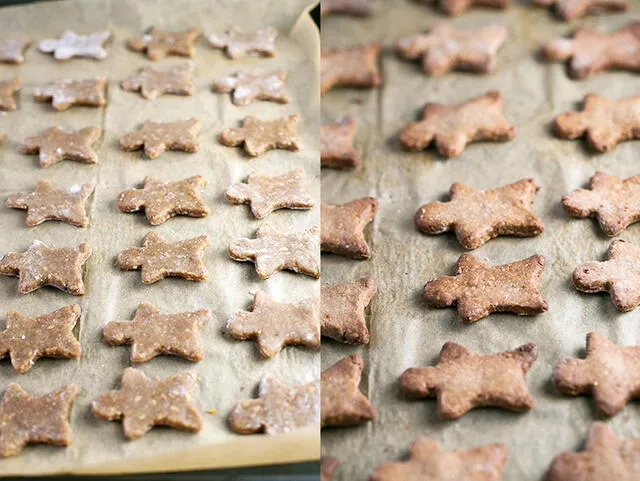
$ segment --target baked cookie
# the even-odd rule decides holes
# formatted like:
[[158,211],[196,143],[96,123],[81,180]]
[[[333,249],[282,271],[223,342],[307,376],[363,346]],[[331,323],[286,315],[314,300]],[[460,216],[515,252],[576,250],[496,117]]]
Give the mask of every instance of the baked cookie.
[[254,100],[267,100],[282,103],[288,103],[290,99],[285,90],[285,81],[288,73],[284,70],[271,71],[273,72],[261,73],[237,72],[229,76],[220,78],[213,83],[212,88],[215,92],[231,93],[231,97],[233,104],[240,106],[249,104]]
[[17,104],[14,98],[15,94],[20,91],[21,87],[21,81],[19,77],[15,77],[9,80],[0,81],[0,111],[13,111],[17,109]]
[[352,144],[356,129],[356,120],[347,116],[332,123],[321,126],[320,134],[321,146],[321,166],[326,167],[340,169],[355,169],[361,164],[361,158],[358,152],[353,148]]
[[321,250],[356,259],[368,259],[371,254],[371,250],[365,238],[364,229],[374,219],[379,207],[378,199],[370,197],[357,199],[340,205],[321,204]]
[[22,64],[24,61],[24,54],[31,44],[31,40],[9,39],[0,40],[0,63],[11,64]]
[[151,159],[154,159],[167,150],[177,150],[192,153],[198,151],[198,137],[201,124],[200,120],[193,119],[170,122],[158,122],[149,120],[144,122],[140,130],[123,135],[119,140],[120,147],[126,151],[134,151],[143,148],[146,156]]
[[59,61],[66,60],[76,57],[82,57],[102,60],[107,57],[107,52],[104,48],[104,44],[108,41],[111,36],[110,32],[106,31],[97,32],[86,35],[79,35],[72,31],[66,30],[59,39],[47,39],[40,42],[38,47],[41,52],[46,53],[52,53],[55,59]]
[[436,2],[440,10],[444,13],[451,16],[456,16],[466,11],[468,8],[477,6],[480,7],[486,7],[500,9],[506,9],[510,4],[510,0],[419,0],[423,3],[428,3],[430,4]]
[[94,164],[98,162],[98,157],[92,146],[100,139],[103,130],[97,126],[91,126],[79,130],[71,131],[66,131],[58,127],[50,127],[38,135],[26,138],[22,143],[20,147],[20,151],[25,154],[38,154],[40,167],[48,167],[66,159],[88,164]]
[[100,107],[106,105],[107,101],[106,95],[107,85],[107,77],[96,77],[91,79],[79,80],[62,79],[49,84],[44,87],[35,88],[33,92],[35,102],[47,102],[51,101],[54,109],[58,111],[64,111],[75,105],[95,107]]
[[320,466],[320,481],[331,481],[334,473],[341,463],[334,457],[330,456],[322,456]]
[[321,286],[321,336],[331,338],[337,341],[349,344],[369,344],[369,333],[365,319],[364,310],[376,293],[376,283],[374,277],[366,277],[358,281],[326,286]]
[[339,48],[323,51],[321,55],[321,95],[336,87],[350,87],[369,88],[381,85],[382,77],[377,64],[381,47],[377,44],[364,44],[346,48]]
[[146,53],[147,58],[151,60],[157,60],[162,59],[169,55],[173,55],[189,57],[195,57],[194,43],[201,35],[200,29],[194,28],[182,31],[169,31],[160,29],[154,26],[144,35],[134,37],[128,40],[128,44],[129,48],[135,51]]
[[373,11],[373,0],[323,0],[321,3],[321,15],[323,16],[333,14],[341,14],[359,17],[366,17],[372,15]]
[[223,35],[217,35],[213,34],[207,37],[210,46],[215,49],[222,49],[229,58],[236,59],[243,56],[252,55],[267,57],[271,57],[275,56],[275,41],[279,32],[273,27],[269,27],[252,32],[244,32],[234,26],[226,31]]
[[596,13],[604,11],[614,12],[619,11],[623,11],[628,8],[628,4],[627,0],[533,0],[533,3],[545,7],[552,7],[556,14],[562,19],[566,21],[591,13]]
[[191,77],[195,66],[190,62],[178,65],[168,70],[157,70],[150,67],[141,68],[137,73],[128,77],[121,82],[122,89],[132,92],[140,92],[141,96],[147,99],[154,99],[164,94],[185,95],[193,95],[195,87]]
[[252,116],[247,116],[242,120],[240,128],[229,128],[222,131],[219,137],[220,142],[224,145],[234,147],[242,145],[248,156],[255,157],[264,154],[267,150],[278,149],[296,151],[302,149],[302,142],[297,132],[297,126],[300,116],[295,114],[290,116],[268,121],[264,121]]

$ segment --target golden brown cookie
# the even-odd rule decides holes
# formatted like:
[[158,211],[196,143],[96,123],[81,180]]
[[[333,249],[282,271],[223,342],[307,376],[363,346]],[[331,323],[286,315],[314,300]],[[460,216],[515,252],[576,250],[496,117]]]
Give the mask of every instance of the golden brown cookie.
[[167,122],[145,121],[140,130],[134,132],[130,132],[122,136],[119,141],[121,148],[126,151],[134,151],[143,148],[146,156],[151,159],[155,159],[166,150],[178,150],[192,153],[198,151],[198,142],[197,138],[199,134],[201,124],[200,120],[194,119],[189,119],[172,122]]
[[261,155],[267,151],[273,149],[281,149],[295,151],[302,149],[302,142],[297,132],[297,125],[300,117],[296,114],[269,121],[264,121],[252,116],[248,116],[243,119],[240,128],[229,128],[222,131],[219,137],[221,143],[225,145],[233,147],[243,145],[245,151],[248,155],[253,157]]
[[6,40],[0,40],[0,63],[15,64],[22,64],[24,61],[24,52],[28,49],[32,42],[29,40],[8,39]]
[[87,243],[82,243],[72,248],[51,248],[39,241],[34,241],[24,253],[11,252],[0,258],[0,275],[19,277],[18,292],[24,294],[31,292],[43,286],[52,286],[74,295],[84,295],[85,287],[82,277],[83,272],[82,267],[91,254],[91,249]]
[[423,110],[423,120],[412,123],[400,132],[399,137],[403,146],[409,150],[418,151],[426,149],[430,144],[434,143],[440,155],[448,158],[460,155],[469,143],[481,140],[486,141],[507,141],[513,139],[516,134],[516,129],[502,114],[503,101],[499,91],[489,91],[482,95],[457,105],[448,105],[432,103],[427,103]]
[[44,87],[34,89],[34,100],[38,102],[47,102],[51,101],[54,109],[58,111],[64,111],[75,105],[98,107],[106,105],[107,101],[106,95],[107,85],[107,77],[96,77],[96,78],[81,80],[73,80],[65,79],[56,81]]
[[121,86],[125,91],[138,92],[146,99],[154,99],[164,94],[187,95],[193,95],[195,87],[191,77],[195,66],[190,62],[178,65],[168,70],[157,70],[150,67],[141,68],[137,73],[128,77],[121,82]]
[[89,221],[86,206],[86,202],[95,189],[95,184],[75,184],[65,189],[58,189],[48,181],[38,180],[34,192],[21,192],[9,196],[6,201],[6,207],[27,210],[26,225],[32,227],[49,220],[55,220],[81,227],[86,227]]
[[256,232],[256,239],[239,238],[229,246],[228,251],[231,258],[238,261],[250,261],[255,263],[256,274],[264,279],[281,270],[288,270],[318,278],[320,274],[319,227],[315,226],[300,231],[284,233],[267,225],[262,225]]
[[127,41],[129,48],[135,51],[146,53],[147,58],[154,61],[165,58],[168,55],[173,55],[189,57],[194,57],[195,51],[193,44],[201,35],[200,29],[194,28],[182,31],[169,31],[160,29],[156,27],[152,27],[149,31],[141,36],[133,37]]
[[285,81],[288,73],[284,70],[271,71],[273,72],[261,73],[237,72],[229,76],[220,78],[213,83],[212,88],[215,92],[231,93],[232,102],[236,105],[246,105],[255,100],[268,100],[280,103],[288,103],[290,100],[285,90]]
[[537,285],[544,269],[545,261],[544,256],[536,255],[518,261],[493,267],[488,265],[471,254],[464,254],[457,260],[455,276],[441,276],[430,280],[424,285],[423,295],[428,307],[446,307],[456,305],[461,323],[475,322],[495,312],[511,312],[521,315],[533,315],[548,311],[548,304],[539,291]]
[[364,232],[365,227],[373,220],[378,210],[379,203],[375,198],[367,197],[358,199],[339,205],[321,204],[321,247],[322,251],[334,253],[356,259],[368,259],[371,254],[371,250],[365,239]]
[[173,182],[165,181],[149,176],[145,177],[143,189],[131,189],[124,191],[118,196],[117,203],[118,208],[124,212],[135,212],[143,209],[147,218],[152,225],[158,225],[177,215],[182,215],[192,217],[206,217],[209,213],[209,208],[201,197],[201,192],[208,183],[201,175]]
[[0,404],[0,457],[8,457],[16,455],[28,444],[42,443],[60,446],[68,446],[72,444],[72,433],[69,421],[72,402],[79,393],[79,388],[73,384],[64,386],[39,397],[32,398],[19,384],[10,383]]
[[530,209],[538,188],[534,179],[522,179],[514,183],[490,190],[477,190],[464,183],[453,183],[450,190],[451,201],[445,202],[433,202],[421,206],[415,216],[416,225],[424,233],[434,235],[450,231],[454,231],[459,243],[467,249],[476,249],[491,239],[501,235],[510,235],[524,237],[539,235],[544,229],[543,221]]
[[0,81],[0,111],[12,111],[17,109],[17,104],[14,98],[14,94],[20,91],[21,87],[21,81],[19,77],[15,77],[10,80]]
[[23,142],[20,147],[21,152],[25,154],[39,154],[39,167],[48,167],[62,160],[66,159],[89,164],[94,164],[98,162],[98,157],[92,145],[99,140],[102,134],[102,129],[96,125],[78,130],[72,131],[66,131],[58,127],[51,127],[45,130],[39,135],[26,138]]
[[304,169],[295,169],[285,174],[276,176],[268,176],[256,174],[250,174],[245,182],[233,184],[226,191],[225,196],[228,201],[234,204],[250,204],[252,213],[256,218],[261,219],[265,217],[275,210],[284,208],[293,209],[311,209],[315,204],[313,198],[304,185]]
[[321,55],[321,95],[336,87],[350,87],[369,88],[381,85],[382,77],[378,67],[378,58],[381,48],[379,44],[364,44],[351,47],[334,49],[323,51]]
[[182,372],[164,379],[156,377],[149,378],[140,370],[129,367],[123,373],[120,389],[102,394],[91,403],[91,410],[94,415],[110,421],[122,419],[122,424],[125,436],[130,439],[136,439],[142,436],[154,426],[159,425],[195,432],[200,431],[204,425],[203,419],[192,400],[191,395],[197,381],[196,376],[189,372]]
[[341,14],[359,17],[366,17],[372,15],[373,11],[373,0],[323,0],[321,3],[321,16],[332,14]]
[[628,8],[628,4],[627,0],[533,0],[533,3],[541,6],[552,7],[556,14],[562,19],[566,21],[591,13],[596,13],[604,11],[608,11],[612,12],[619,11],[623,11]]
[[321,288],[321,332],[323,337],[328,337],[340,342],[351,344],[369,344],[369,333],[365,319],[364,310],[376,292],[376,281],[371,277],[367,277],[354,282],[323,286]]
[[229,423],[232,430],[236,432],[246,434],[263,432],[270,435],[292,431],[306,426],[319,424],[320,398],[320,383],[316,381],[310,383],[291,386],[284,386],[276,376],[267,376],[259,384],[259,399],[243,400],[237,403],[229,416]]
[[406,369],[399,378],[400,391],[409,397],[418,398],[427,398],[436,397],[438,402],[438,410],[442,418],[457,419],[473,408],[480,406],[491,406],[518,412],[525,412],[533,407],[534,401],[523,378],[537,358],[538,352],[535,343],[525,344],[514,350],[491,354],[479,354],[473,353],[461,345],[453,342],[446,342],[441,349],[438,365],[434,366]]
[[190,280],[205,280],[208,276],[208,272],[202,260],[202,253],[208,246],[208,236],[204,235],[180,241],[173,242],[165,240],[161,235],[155,232],[150,232],[144,238],[142,247],[134,247],[123,250],[118,254],[116,263],[123,270],[135,270],[140,269],[143,284],[151,284],[170,276],[181,277]]
[[340,169],[352,169],[357,168],[361,162],[360,154],[353,148],[352,143],[356,130],[356,122],[353,118],[345,117],[335,122],[323,125],[320,132],[321,148],[321,166],[326,167]]
[[7,311],[5,330],[0,331],[0,359],[9,355],[13,367],[17,373],[25,373],[30,370],[34,363],[41,357],[68,358],[79,358],[82,351],[80,344],[74,335],[73,330],[81,315],[81,306],[73,304],[61,308],[55,311],[36,317],[27,317],[15,311]]
[[273,57],[275,54],[275,41],[279,32],[273,27],[269,27],[252,32],[244,32],[233,26],[221,35],[212,34],[207,37],[210,46],[215,49],[222,49],[228,57],[235,59],[248,55],[254,55],[268,57]]
[[455,16],[459,15],[471,7],[486,7],[500,9],[506,9],[510,4],[510,0],[419,0],[423,3],[432,3],[437,2],[439,9],[444,13],[451,16]]
[[53,53],[56,60],[67,60],[74,57],[83,57],[103,60],[108,56],[104,46],[111,36],[110,32],[106,31],[97,32],[86,35],[79,35],[72,31],[66,30],[59,39],[47,39],[40,42],[38,47],[41,52],[46,53]]

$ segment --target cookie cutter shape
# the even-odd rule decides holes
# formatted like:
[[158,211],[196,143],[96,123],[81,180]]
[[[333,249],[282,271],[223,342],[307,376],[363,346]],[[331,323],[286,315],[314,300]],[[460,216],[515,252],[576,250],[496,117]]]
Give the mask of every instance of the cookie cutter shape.
[[93,144],[98,141],[102,134],[101,128],[97,126],[86,127],[82,129],[73,131],[66,131],[56,126],[48,128],[38,135],[26,138],[20,146],[20,151],[25,154],[38,154],[40,167],[48,167],[57,163],[62,160],[66,159],[89,164],[94,164],[98,162],[98,156],[93,148]]
[[605,261],[601,262],[594,261],[585,263],[576,268],[573,274],[573,282],[575,287],[582,292],[590,293],[608,291],[614,306],[621,311],[628,311],[636,308],[640,303],[640,248],[623,240],[614,240],[610,244]]
[[297,126],[300,116],[295,114],[290,116],[268,121],[264,121],[252,116],[248,116],[243,119],[240,128],[229,128],[222,131],[219,136],[220,142],[224,145],[233,147],[243,145],[246,153],[253,157],[264,154],[267,150],[280,149],[295,151],[302,149],[303,144],[297,132]]
[[392,462],[380,464],[370,477],[370,481],[388,481],[404,479],[427,479],[431,481],[463,480],[474,481],[501,481],[503,471],[508,459],[508,447],[501,443],[495,443],[479,446],[469,449],[456,449],[449,451],[444,451],[437,441],[423,437],[419,437],[411,444],[409,460],[404,462]]
[[337,469],[339,467],[340,463],[337,458],[330,456],[322,456],[320,464],[320,481],[331,481],[333,475]]
[[456,305],[461,323],[475,322],[495,312],[511,312],[521,315],[533,315],[548,311],[548,304],[539,291],[537,286],[545,265],[545,258],[537,254],[525,259],[510,263],[496,266],[490,266],[471,254],[464,254],[458,259],[454,276],[441,276],[430,280],[424,285],[423,295],[428,307],[446,307]]
[[0,111],[13,111],[17,109],[17,104],[14,98],[14,94],[21,90],[21,81],[19,77],[15,77],[10,80],[0,81]]
[[170,276],[181,277],[190,280],[205,280],[208,276],[208,272],[202,260],[202,253],[208,245],[208,235],[202,235],[189,239],[174,242],[168,241],[156,232],[149,232],[144,238],[142,247],[134,247],[123,250],[118,254],[116,262],[119,267],[124,270],[135,270],[140,269],[143,284],[151,284]]
[[[471,7],[488,7],[498,9],[506,9],[510,4],[510,0],[436,0],[439,8],[442,12],[450,16],[456,16],[461,14]],[[434,3],[434,0],[419,0],[423,3]]]
[[28,49],[32,42],[29,40],[8,39],[4,40],[0,40],[0,63],[13,64],[22,64],[24,61],[24,52]]
[[81,243],[77,247],[67,248],[50,248],[45,244],[39,241],[34,241],[24,253],[11,252],[0,258],[0,275],[14,276],[19,277],[18,292],[24,294],[31,292],[43,286],[52,286],[73,295],[84,295],[85,287],[82,277],[84,264],[91,255],[92,251],[87,243]]
[[434,143],[440,155],[448,158],[460,155],[464,150],[468,143],[478,141],[507,141],[513,139],[516,134],[516,129],[504,116],[502,112],[503,100],[499,91],[489,91],[482,95],[457,105],[448,105],[433,103],[427,103],[423,110],[423,120],[409,124],[399,135],[402,144],[407,150],[418,151],[426,149],[430,144]]
[[137,363],[147,362],[158,355],[164,354],[175,355],[191,361],[201,361],[204,357],[204,352],[200,344],[198,330],[202,328],[211,317],[211,311],[207,309],[201,309],[196,311],[173,314],[161,314],[159,310],[150,303],[142,302],[138,307],[132,321],[111,321],[104,327],[103,336],[105,342],[118,345],[131,344],[131,350],[130,361]]
[[75,184],[65,189],[58,189],[48,181],[38,180],[34,192],[21,192],[9,196],[6,201],[6,207],[27,210],[26,225],[30,227],[38,225],[49,220],[55,220],[81,227],[86,227],[89,221],[86,208],[86,202],[95,189],[95,184]]
[[164,58],[169,55],[173,55],[191,57],[195,56],[194,42],[201,36],[201,30],[197,28],[193,28],[182,31],[169,31],[160,29],[154,26],[146,33],[140,36],[135,36],[128,40],[128,47],[135,51],[146,53],[147,58],[154,61]]
[[374,277],[365,277],[358,281],[326,286],[321,286],[321,332],[323,337],[328,337],[340,342],[351,344],[369,344],[369,333],[365,319],[364,310],[376,293],[377,286]]
[[533,0],[533,3],[545,7],[552,7],[557,15],[562,19],[566,21],[591,13],[603,11],[610,11],[610,12],[627,10],[628,6],[627,0],[538,0]]
[[226,329],[234,338],[243,340],[255,338],[260,354],[264,357],[272,357],[279,353],[285,345],[302,345],[312,348],[320,348],[320,302],[318,297],[307,298],[299,302],[291,304],[277,302],[262,291],[257,291],[250,311],[236,311],[227,322]]
[[321,166],[326,167],[340,169],[355,169],[361,164],[361,158],[358,152],[352,147],[353,138],[355,134],[357,126],[356,120],[350,117],[344,117],[334,122],[323,125],[320,130],[321,150]]
[[107,56],[107,52],[104,48],[104,44],[108,41],[111,36],[110,32],[106,31],[96,32],[86,35],[79,35],[72,31],[66,30],[59,39],[48,39],[41,41],[38,48],[42,53],[53,53],[55,60],[67,60],[76,57],[83,57],[104,60]]
[[189,372],[183,372],[163,379],[156,377],[149,378],[140,370],[129,367],[123,373],[120,389],[101,394],[91,405],[91,410],[95,416],[111,421],[122,419],[122,424],[125,436],[130,439],[136,439],[142,436],[154,426],[158,425],[169,426],[173,428],[195,432],[200,431],[204,425],[203,419],[192,400],[191,395],[197,380],[196,376]]
[[69,421],[72,402],[79,392],[79,388],[73,384],[64,386],[39,397],[32,398],[19,384],[10,383],[0,404],[0,427],[0,457],[8,457],[16,455],[28,444],[42,443],[60,446],[68,446],[72,444],[72,432]]
[[364,363],[360,354],[356,353],[344,358],[322,372],[321,377],[321,428],[332,426],[347,426],[360,424],[375,419],[377,415],[375,409],[364,394],[359,390],[359,386]]
[[445,74],[454,68],[487,73],[495,69],[497,52],[508,37],[508,29],[501,25],[493,25],[470,29],[457,29],[448,23],[440,22],[433,26],[428,34],[420,34],[403,38],[396,43],[396,52],[400,57],[411,60],[421,59],[423,71],[427,74],[436,76]]
[[259,385],[259,398],[239,401],[229,415],[229,423],[232,430],[239,433],[247,434],[261,432],[270,435],[293,431],[306,426],[318,424],[320,416],[320,383],[316,381],[305,384],[290,386],[285,386],[277,377],[269,375],[264,377]]
[[198,142],[197,138],[199,133],[201,124],[200,120],[194,119],[190,119],[171,122],[165,122],[145,121],[140,130],[128,133],[122,136],[119,141],[121,148],[126,151],[134,151],[143,148],[146,156],[151,159],[155,159],[166,150],[178,150],[192,153],[198,151]]
[[369,196],[338,205],[321,204],[321,250],[356,259],[369,259],[371,251],[364,234],[365,227],[374,219],[379,207],[378,200]]
[[321,3],[321,15],[342,14],[360,17],[366,17],[372,15],[373,11],[373,0],[323,0]]
[[231,75],[218,79],[213,83],[212,88],[215,92],[231,93],[231,99],[234,104],[239,106],[246,105],[255,100],[268,100],[280,103],[288,103],[290,99],[285,90],[285,81],[288,73],[284,70],[277,70],[272,72],[260,73],[238,72]]
[[167,71],[157,70],[151,67],[146,67],[142,68],[136,73],[128,77],[121,82],[121,86],[124,90],[132,92],[138,92],[146,99],[155,99],[163,94],[188,95],[193,95],[195,88],[191,78],[194,68],[192,63],[189,62],[175,66]]
[[262,225],[256,232],[256,238],[239,238],[229,245],[228,251],[231,258],[238,261],[250,261],[255,263],[255,268],[258,276],[264,279],[281,270],[289,270],[316,278],[320,277],[320,269],[321,263],[320,259],[319,240],[320,229],[317,225],[300,231],[284,233],[267,225]]
[[379,44],[363,44],[345,48],[336,48],[321,52],[321,95],[336,87],[350,87],[369,88],[379,86],[382,82],[382,76],[378,68],[378,58],[381,48]]
[[53,108],[58,111],[64,111],[75,105],[98,107],[106,105],[107,101],[106,97],[107,81],[107,77],[96,77],[91,79],[77,80],[64,79],[53,82],[44,87],[34,89],[34,99],[38,102],[47,102],[51,100]]
[[152,225],[158,225],[177,215],[182,215],[192,217],[206,217],[209,213],[209,208],[201,197],[201,192],[208,183],[203,176],[197,175],[178,181],[171,182],[162,180],[149,176],[145,177],[143,189],[129,189],[124,191],[118,196],[117,203],[118,208],[124,212],[134,212],[144,209],[146,217]]
[[252,32],[244,32],[233,26],[222,35],[213,34],[208,36],[207,40],[212,48],[217,49],[222,49],[229,58],[234,59],[248,55],[254,55],[266,57],[271,57],[275,56],[275,43],[278,33],[277,28],[269,27]]
[[472,353],[462,345],[452,342],[446,342],[442,347],[438,364],[434,366],[410,368],[403,372],[399,380],[400,389],[403,394],[415,398],[426,398],[437,397],[438,409],[442,418],[457,419],[473,408],[480,406],[490,406],[518,412],[525,412],[533,407],[534,401],[526,385],[524,376],[537,358],[538,352],[535,343],[524,344],[514,350],[491,354],[480,354]]
[[315,204],[314,199],[305,187],[304,180],[304,170],[300,168],[281,175],[271,176],[256,174],[250,174],[245,182],[233,184],[226,191],[225,196],[228,201],[234,204],[250,204],[253,215],[258,219],[264,218],[275,210],[286,208],[291,209],[311,209]]
[[531,209],[538,187],[534,179],[521,179],[514,183],[490,190],[477,190],[464,183],[453,183],[450,190],[451,201],[445,202],[431,202],[420,207],[415,216],[415,223],[422,232],[433,235],[450,231],[454,231],[459,243],[467,249],[475,249],[493,238],[502,235],[509,235],[525,237],[540,235],[544,230],[544,223]]

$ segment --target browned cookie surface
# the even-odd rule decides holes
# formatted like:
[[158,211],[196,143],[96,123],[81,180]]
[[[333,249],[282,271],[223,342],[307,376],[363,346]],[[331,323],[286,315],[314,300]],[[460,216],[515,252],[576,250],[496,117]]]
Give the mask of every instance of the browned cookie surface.
[[24,61],[24,52],[28,49],[32,42],[30,40],[9,39],[5,40],[0,40],[0,63],[15,64],[22,64]]
[[96,107],[104,106],[107,102],[106,94],[107,86],[107,77],[96,77],[96,78],[81,80],[74,80],[66,79],[58,80],[44,87],[36,88],[33,91],[34,99],[38,102],[46,102],[51,101],[54,109],[60,111],[66,110],[74,105],[78,105]]
[[146,156],[151,159],[155,159],[166,150],[178,150],[192,153],[198,151],[198,137],[201,124],[200,120],[193,119],[168,122],[145,121],[140,130],[128,133],[122,136],[119,141],[121,148],[126,151],[134,151],[143,148]]
[[279,32],[275,28],[269,27],[252,32],[245,32],[235,27],[231,27],[223,35],[213,34],[207,37],[208,42],[212,48],[224,50],[227,56],[233,59],[248,55],[254,55],[267,57],[271,57],[275,55],[275,41]]
[[212,85],[212,89],[217,92],[231,93],[232,102],[236,105],[246,105],[250,103],[254,100],[268,100],[280,103],[288,103],[290,99],[285,90],[285,81],[288,73],[284,70],[278,70],[276,71],[261,73],[237,72],[231,75],[217,79]]
[[128,45],[132,50],[146,53],[147,58],[151,60],[158,60],[164,58],[169,55],[174,55],[192,57],[195,55],[194,42],[200,37],[201,33],[200,29],[194,28],[182,31],[169,31],[160,29],[156,27],[152,27],[148,32],[140,36],[133,37],[128,40]]
[[73,131],[66,131],[58,127],[50,127],[38,135],[26,138],[20,147],[21,152],[27,154],[38,154],[40,167],[48,167],[62,160],[66,159],[89,164],[94,164],[98,162],[98,157],[93,147],[102,134],[102,129],[96,125]]
[[323,0],[321,3],[321,15],[342,14],[360,17],[366,17],[372,15],[373,11],[373,0]]
[[352,144],[356,129],[356,122],[354,118],[346,117],[322,126],[320,131],[321,149],[321,163],[322,167],[342,169],[350,169],[357,168],[361,162],[361,158],[358,152],[353,148]]
[[154,99],[164,94],[187,95],[193,95],[195,88],[192,78],[194,67],[192,63],[185,63],[174,67],[168,70],[157,70],[151,67],[146,67],[142,68],[136,73],[128,77],[121,82],[121,86],[125,91],[138,92],[146,99]]
[[[444,13],[451,16],[456,16],[461,14],[471,7],[487,7],[499,9],[506,9],[510,4],[510,0],[435,0],[440,10]],[[434,0],[418,0],[424,3],[434,3]]]
[[628,7],[628,0],[534,0],[533,3],[543,6],[548,6],[552,7],[557,15],[565,21],[569,21],[573,19],[591,13],[625,11]]
[[358,281],[332,285],[322,286],[321,291],[321,332],[323,337],[328,337],[340,342],[351,344],[369,344],[369,331],[366,324],[364,310],[376,292],[376,281],[371,277],[366,277]]
[[377,44],[369,44],[343,48],[339,48],[323,51],[321,55],[321,95],[336,87],[357,87],[366,88],[375,87],[381,84],[382,77],[378,67],[378,58],[381,46]]
[[379,204],[376,198],[369,197],[358,199],[339,205],[321,204],[321,250],[357,259],[368,259],[371,254],[371,250],[365,238],[364,229],[374,218],[378,210]]
[[320,481],[331,481],[334,473],[337,469],[341,463],[335,457],[329,456],[321,456],[320,473]]
[[297,132],[297,125],[300,117],[296,114],[269,121],[264,121],[252,116],[245,117],[242,121],[240,128],[229,128],[222,131],[219,137],[221,144],[229,146],[243,146],[246,153],[250,156],[254,157],[264,154],[267,150],[278,149],[296,151],[302,149],[302,142]]
[[15,94],[20,91],[21,87],[21,81],[19,77],[15,77],[9,80],[0,81],[0,111],[12,111],[17,109],[17,104],[14,97]]

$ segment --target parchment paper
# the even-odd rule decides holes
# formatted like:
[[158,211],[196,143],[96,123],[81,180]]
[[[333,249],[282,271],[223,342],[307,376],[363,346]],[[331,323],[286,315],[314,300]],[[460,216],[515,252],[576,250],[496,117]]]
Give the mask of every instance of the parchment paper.
[[[80,360],[39,360],[27,374],[16,375],[7,360],[0,362],[0,390],[15,381],[36,396],[69,382],[81,387],[72,409],[73,445],[65,449],[48,446],[30,446],[16,457],[0,460],[0,475],[65,472],[98,473],[174,470],[275,463],[314,459],[319,456],[319,436],[317,427],[278,437],[236,435],[227,428],[227,415],[237,400],[255,397],[257,383],[267,373],[277,374],[287,385],[319,379],[319,353],[305,348],[287,348],[271,360],[260,359],[254,342],[238,342],[221,332],[231,312],[251,307],[251,290],[263,289],[281,302],[294,302],[318,293],[320,282],[298,274],[280,273],[265,281],[258,279],[252,264],[235,262],[228,257],[227,245],[238,236],[252,236],[263,222],[285,230],[295,230],[319,223],[319,207],[309,211],[278,211],[262,221],[254,220],[246,206],[231,206],[222,198],[227,186],[255,172],[273,175],[303,166],[310,189],[319,201],[319,108],[317,83],[319,40],[317,31],[306,13],[310,0],[228,1],[151,1],[102,0],[53,2],[0,10],[1,37],[56,38],[67,28],[84,34],[108,28],[113,34],[108,57],[103,63],[79,58],[60,64],[32,46],[22,67],[0,66],[0,78],[19,75],[24,83],[18,110],[0,118],[0,129],[8,138],[0,148],[0,199],[17,190],[30,190],[38,179],[47,179],[63,186],[92,181],[98,184],[90,205],[90,227],[83,229],[52,221],[30,229],[24,223],[25,212],[0,207],[0,253],[25,250],[34,239],[59,247],[89,242],[93,249],[84,274],[88,294],[78,298],[48,287],[27,295],[18,295],[15,278],[0,278],[1,327],[6,310],[14,310],[33,317],[77,301],[84,311],[77,330],[84,351]],[[130,320],[140,301],[149,301],[166,313],[212,308],[212,319],[200,334],[207,357],[196,364],[164,355],[140,366],[145,373],[164,377],[188,369],[200,376],[194,400],[205,416],[205,428],[197,434],[157,427],[137,441],[127,441],[118,422],[109,422],[92,416],[88,406],[100,393],[118,388],[123,370],[129,365],[129,348],[107,346],[102,340],[102,327],[111,320]],[[152,102],[120,88],[119,82],[142,66],[152,65],[163,70],[186,60],[175,56],[154,63],[126,48],[125,40],[153,25],[175,30],[198,26],[206,35],[235,25],[250,31],[273,24],[280,32],[276,58],[244,58],[233,62],[200,39],[196,46],[195,71],[196,95],[189,97],[163,96]],[[146,232],[155,231],[174,241],[207,233],[211,243],[204,256],[210,279],[200,283],[171,277],[152,285],[142,285],[139,272],[120,271],[113,263],[120,250],[140,244]],[[147,174],[175,181],[201,173],[209,182],[204,194],[212,213],[205,219],[178,217],[152,228],[143,215],[121,213],[114,204],[119,192],[139,185]],[[225,127],[235,127],[246,114],[272,120],[293,113],[301,113],[300,131],[305,147],[301,152],[272,151],[257,159],[249,159],[238,149],[219,145],[217,135]],[[70,128],[101,125],[105,134],[98,147],[99,165],[87,165],[65,161],[45,170],[38,167],[36,157],[19,154],[18,143],[52,125]],[[123,133],[137,129],[145,119],[170,121],[192,117],[202,120],[198,153],[167,152],[154,160],[145,159],[140,152],[122,152],[116,142]],[[260,101],[241,108],[233,105],[228,94],[214,94],[209,88],[215,78],[239,70],[265,70],[288,69],[287,87],[293,102],[283,105]],[[59,78],[84,78],[98,74],[110,77],[107,108],[74,107],[65,112],[55,112],[50,105],[33,102],[33,88]],[[215,408],[217,415],[203,412]]]
[[[375,17],[363,20],[326,16],[322,29],[322,48],[377,41],[385,45],[381,63],[385,82],[381,88],[367,91],[348,89],[332,91],[322,97],[323,122],[349,113],[360,122],[354,146],[363,154],[363,166],[352,173],[323,170],[323,202],[339,203],[367,195],[378,197],[382,206],[367,236],[374,252],[369,261],[351,261],[337,256],[323,255],[323,284],[349,281],[372,274],[378,282],[378,293],[371,303],[368,316],[372,334],[370,346],[359,349],[325,341],[322,358],[323,369],[354,351],[362,352],[366,365],[361,387],[378,410],[378,420],[355,428],[323,430],[323,453],[336,456],[343,462],[333,479],[345,481],[365,480],[379,462],[407,459],[410,442],[419,435],[435,438],[447,449],[464,448],[496,441],[506,443],[511,454],[503,476],[505,481],[540,481],[556,453],[581,449],[587,430],[596,417],[592,397],[577,398],[560,395],[550,382],[552,368],[565,357],[584,356],[585,333],[595,330],[624,345],[638,344],[639,310],[619,314],[606,295],[580,294],[570,282],[572,270],[585,261],[602,259],[610,242],[593,221],[568,218],[559,203],[565,192],[584,186],[597,169],[625,177],[639,173],[639,142],[626,142],[608,154],[594,154],[581,143],[553,138],[548,127],[555,115],[577,108],[584,94],[592,92],[615,98],[638,94],[637,76],[624,72],[607,72],[579,82],[568,79],[564,65],[541,63],[534,54],[543,42],[567,34],[582,24],[610,31],[638,16],[640,4],[633,1],[627,14],[594,16],[567,24],[556,20],[547,10],[516,2],[506,11],[472,9],[450,22],[467,27],[498,23],[508,25],[510,37],[499,53],[496,73],[485,75],[455,72],[439,78],[425,76],[418,65],[396,58],[391,49],[397,39],[426,30],[443,16],[430,6],[406,0],[377,1]],[[540,287],[551,310],[533,318],[497,313],[472,325],[459,324],[455,309],[427,309],[420,293],[427,278],[453,273],[456,260],[463,252],[453,235],[425,236],[416,230],[413,219],[420,204],[447,198],[450,184],[459,180],[481,189],[501,186],[525,177],[534,177],[541,187],[533,208],[544,219],[546,231],[536,238],[497,238],[472,252],[492,264],[502,264],[540,253],[548,260]],[[540,356],[526,377],[537,405],[527,414],[515,414],[497,409],[475,409],[454,422],[439,419],[435,400],[408,401],[398,393],[398,376],[408,367],[434,364],[444,341],[457,341],[474,351],[490,353],[511,349],[528,342],[538,343]],[[421,153],[404,153],[397,138],[398,131],[417,118],[425,102],[458,103],[493,88],[503,91],[505,116],[518,128],[516,139],[507,143],[478,143],[470,145],[460,157],[445,161],[432,150]],[[620,436],[640,435],[638,405],[632,402],[609,423]],[[618,236],[640,245],[640,226],[634,225]]]

